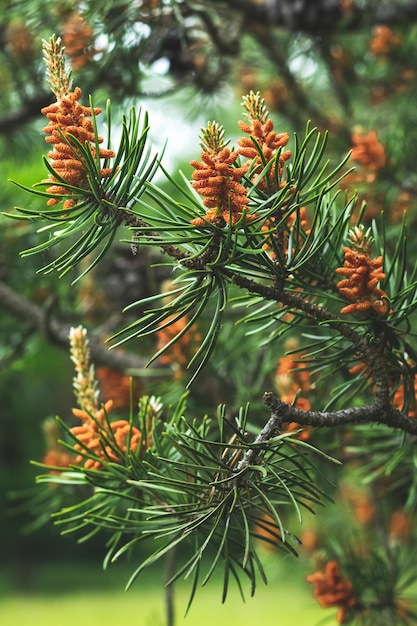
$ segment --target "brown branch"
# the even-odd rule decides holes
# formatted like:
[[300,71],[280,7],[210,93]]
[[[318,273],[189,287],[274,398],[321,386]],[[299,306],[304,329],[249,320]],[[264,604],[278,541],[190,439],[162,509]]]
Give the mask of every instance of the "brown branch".
[[10,133],[20,129],[25,124],[36,118],[39,118],[40,110],[43,107],[47,106],[51,101],[51,96],[50,92],[44,92],[42,93],[38,93],[29,100],[25,100],[22,104],[20,108],[4,114],[0,118],[0,134],[9,135]]
[[370,343],[349,324],[345,323],[327,309],[312,302],[300,296],[284,290],[279,291],[274,287],[258,283],[251,279],[237,275],[224,269],[230,280],[238,286],[245,289],[251,293],[255,293],[268,300],[273,300],[288,306],[295,310],[301,311],[306,314],[316,325],[327,324],[337,331],[347,340],[354,345],[357,352],[362,354],[363,358],[367,361],[374,374],[376,392],[375,396],[380,403],[384,404],[388,403],[389,392],[388,378],[385,365],[377,346]]
[[394,408],[388,403],[382,405],[376,399],[373,404],[326,412],[301,410],[283,402],[272,393],[265,393],[264,398],[265,404],[271,409],[271,418],[268,433],[264,433],[264,437],[270,438],[269,431],[275,433],[283,423],[295,422],[303,426],[326,427],[339,427],[349,424],[356,424],[373,423],[384,424],[390,428],[399,429],[409,434],[417,435],[417,420],[410,418]]
[[326,412],[302,410],[297,408],[282,401],[271,392],[264,393],[264,401],[270,410],[271,415],[268,421],[255,439],[252,445],[246,452],[236,469],[240,472],[252,464],[256,462],[256,458],[263,444],[282,432],[282,424],[294,422],[302,426],[325,427],[342,427],[347,425],[376,423],[385,425],[391,428],[400,430],[411,435],[417,435],[417,420],[410,418],[394,408],[388,403],[383,405],[375,399],[373,404]]
[[[222,272],[233,283],[251,293],[256,294],[267,300],[273,300],[304,313],[317,325],[328,324],[353,345],[356,350],[369,365],[375,379],[375,401],[378,406],[389,406],[389,383],[385,364],[377,345],[372,344],[350,325],[345,323],[329,310],[306,299],[283,289],[278,289],[276,285],[271,286],[259,283],[252,279],[237,274],[223,266]],[[201,256],[192,256],[185,253],[175,246],[160,244],[163,251],[189,269],[210,270],[206,265],[217,257],[219,237],[215,233],[210,245]],[[153,232],[148,234],[158,242],[159,234]]]
[[[297,294],[284,290],[284,286],[280,287],[275,282],[272,286],[259,283],[254,280],[238,274],[222,266],[222,273],[233,283],[251,293],[256,294],[267,300],[272,300],[304,313],[317,325],[326,324],[330,326],[354,346],[356,351],[368,364],[372,372],[375,383],[375,406],[382,407],[390,406],[389,401],[390,388],[386,366],[378,346],[371,343],[350,325],[344,322],[326,308],[318,305]],[[186,268],[211,271],[206,265],[211,262],[217,257],[219,246],[219,235],[214,233],[210,244],[200,256],[189,255],[176,246],[159,243],[162,250]],[[146,234],[157,246],[160,239],[160,234],[152,230]],[[139,218],[136,225],[140,227],[149,226]]]
[[207,269],[207,263],[213,262],[217,256],[219,243],[219,235],[216,233],[213,234],[211,242],[203,253],[197,256],[184,252],[177,246],[164,243],[159,232],[152,230],[147,230],[150,228],[149,224],[134,214],[131,210],[124,207],[116,207],[119,212],[123,210],[119,221],[132,228],[140,229],[142,228],[146,230],[145,235],[149,241],[160,247],[161,252],[168,255],[173,259],[181,263],[181,265],[189,269],[196,270],[200,270]]
[[318,324],[328,324],[342,335],[346,339],[355,346],[357,353],[361,353],[364,359],[369,365],[373,372],[376,390],[375,395],[376,401],[380,404],[387,405],[389,397],[389,389],[388,378],[384,361],[380,353],[377,345],[369,343],[363,335],[358,332],[350,325],[343,322],[339,318],[324,307],[315,304],[306,299],[288,292],[284,292],[281,299],[282,303],[304,312],[314,321]]
[[[32,327],[49,341],[54,344],[69,350],[68,334],[72,325],[64,322],[51,315],[48,310],[32,302],[6,285],[3,281],[0,281],[0,308],[19,319],[28,322]],[[105,346],[101,337],[91,332],[89,336],[89,341],[91,356],[96,365],[105,365],[120,371],[143,369],[146,364],[146,360],[124,351],[118,350],[110,350]]]
[[272,34],[263,32],[257,33],[251,33],[263,50],[265,55],[279,70],[291,95],[291,104],[284,112],[289,118],[298,127],[303,119],[310,118],[316,124],[323,128],[328,128],[332,125],[327,115],[324,115],[322,110],[316,107],[307,91],[303,88],[302,84],[293,73],[288,64],[288,58]]
[[328,0],[324,2],[319,0],[307,0],[303,3],[296,3],[292,0],[268,0],[264,2],[256,2],[252,0],[228,0],[228,6],[241,13],[249,26],[254,23],[268,26],[283,27],[291,31],[296,31],[314,33],[325,31],[337,24],[342,15],[340,8],[340,0]]
[[[390,392],[388,377],[384,360],[377,346],[370,342],[349,324],[345,323],[329,310],[299,295],[276,287],[258,283],[254,280],[237,274],[223,267],[222,271],[235,285],[268,300],[273,300],[304,313],[317,325],[328,324],[355,347],[372,370],[375,382],[374,400],[372,404],[326,412],[314,411],[303,411],[283,402],[271,393],[265,394],[265,402],[271,410],[271,416],[267,423],[254,441],[254,447],[248,450],[239,465],[240,470],[251,463],[256,456],[256,451],[258,447],[279,432],[283,423],[295,422],[305,426],[328,427],[339,427],[347,424],[380,423],[395,429],[400,429],[405,433],[417,435],[417,421],[408,417],[391,406],[389,399]],[[216,254],[218,247],[218,237],[214,236],[211,244],[203,255],[191,258],[174,246],[163,246],[165,252],[190,269],[208,269],[206,265]]]
[[[406,3],[392,2],[388,4],[376,2],[360,3],[354,3],[349,11],[342,11],[340,0],[304,0],[304,2],[294,2],[294,0],[268,0],[264,2],[257,2],[253,0],[228,0],[228,6],[244,15],[248,29],[253,24],[261,24],[265,26],[281,27],[294,32],[302,32],[315,35],[327,35],[333,31],[342,32],[359,30],[368,28],[378,24],[401,25],[409,25],[417,21],[417,5],[415,0],[410,0]],[[223,4],[223,1],[214,3]]]

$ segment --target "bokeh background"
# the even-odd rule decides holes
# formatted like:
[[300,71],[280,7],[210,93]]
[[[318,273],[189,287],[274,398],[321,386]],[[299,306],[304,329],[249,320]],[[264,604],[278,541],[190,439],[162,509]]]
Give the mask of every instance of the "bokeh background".
[[[328,155],[336,163],[350,150],[354,150],[346,167],[357,166],[341,185],[347,194],[356,191],[366,204],[369,220],[383,214],[389,229],[396,233],[405,212],[412,227],[416,220],[417,70],[417,5],[409,0],[253,0],[194,2],[175,0],[85,0],[14,0],[0,0],[0,208],[2,212],[43,202],[9,181],[29,187],[47,176],[42,157],[48,152],[41,129],[47,124],[39,110],[52,101],[42,59],[42,41],[54,34],[63,38],[75,83],[101,107],[111,98],[114,121],[132,105],[149,111],[153,149],[161,151],[168,139],[163,162],[168,170],[190,176],[189,160],[199,156],[199,129],[214,118],[223,124],[232,143],[237,138],[241,96],[251,90],[263,93],[278,132],[303,132],[308,120],[323,132],[329,130]],[[120,411],[129,410],[128,373],[135,372],[134,393],[177,394],[183,382],[182,354],[174,354],[151,373],[142,371],[149,345],[142,344],[116,360],[96,347],[121,323],[121,309],[132,301],[152,293],[169,278],[162,267],[148,267],[157,260],[146,250],[134,256],[126,245],[116,242],[108,257],[86,280],[75,285],[52,274],[35,273],[50,258],[35,255],[20,258],[19,253],[39,242],[33,224],[0,216],[0,222],[0,527],[2,542],[0,557],[0,593],[6,618],[2,625],[64,623],[67,616],[81,626],[133,619],[140,624],[163,624],[162,572],[157,571],[126,596],[122,591],[130,568],[123,564],[104,574],[101,570],[103,547],[100,540],[77,545],[46,519],[33,487],[37,469],[30,461],[42,461],[47,446],[49,418],[71,419],[73,369],[68,353],[68,328],[81,323],[94,330],[92,355],[101,377],[103,395],[120,395]],[[241,336],[228,336],[219,350],[197,392],[191,392],[191,406],[202,415],[212,404],[226,401],[237,407],[248,394],[255,404],[260,382],[273,378],[276,363],[268,354],[252,365],[245,359]],[[233,619],[244,625],[265,622],[284,609],[272,600],[284,582],[293,610],[280,624],[312,623],[321,615],[295,566],[272,555],[268,602],[264,590],[239,613],[233,601]],[[201,614],[194,606],[186,623],[204,625],[204,614],[213,619],[214,594],[200,603]],[[235,365],[228,390],[221,384],[225,372],[231,372],[231,359]],[[219,623],[227,623],[230,609],[219,607]],[[144,597],[151,600],[143,610]]]

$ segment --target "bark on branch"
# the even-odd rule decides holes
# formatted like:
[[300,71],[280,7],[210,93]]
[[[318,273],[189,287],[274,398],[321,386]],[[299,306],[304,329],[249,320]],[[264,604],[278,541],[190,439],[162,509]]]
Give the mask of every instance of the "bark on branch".
[[17,109],[4,114],[0,117],[0,134],[10,135],[10,133],[20,129],[27,123],[35,119],[40,117],[40,109],[50,104],[52,98],[50,92],[43,92],[34,95],[32,99],[26,101]]
[[[9,287],[4,282],[0,281],[0,308],[21,320],[28,322],[34,329],[51,342],[68,350],[69,346],[68,334],[72,324],[68,324],[49,314],[47,310],[27,299]],[[92,359],[96,365],[105,365],[120,371],[143,369],[146,364],[146,360],[127,352],[120,350],[110,350],[103,342],[103,338],[91,331],[89,335],[89,344]]]
[[256,23],[269,26],[279,26],[295,32],[303,32],[315,35],[325,35],[334,32],[353,31],[368,28],[378,24],[387,24],[391,26],[414,23],[417,19],[417,6],[415,1],[383,3],[375,2],[355,3],[349,8],[343,11],[340,0],[300,0],[296,2],[292,0],[267,0],[263,2],[256,2],[252,0],[228,0],[228,6],[244,16],[247,24]]
[[399,429],[409,434],[417,435],[417,421],[403,414],[388,403],[383,405],[376,401],[372,404],[326,412],[301,410],[285,403],[272,393],[268,392],[264,397],[265,404],[271,409],[271,423],[265,436],[269,436],[269,431],[276,432],[283,423],[295,422],[303,426],[326,427],[340,427],[349,424],[378,423],[395,429]]
[[417,435],[417,420],[410,418],[392,407],[389,403],[382,405],[376,401],[372,404],[326,412],[301,410],[280,400],[277,396],[268,391],[264,396],[264,401],[272,413],[270,418],[255,439],[252,447],[248,449],[236,469],[240,472],[256,462],[256,458],[262,445],[280,433],[284,424],[294,422],[302,426],[325,427],[342,427],[346,425],[378,423],[394,429],[398,429],[410,435]]

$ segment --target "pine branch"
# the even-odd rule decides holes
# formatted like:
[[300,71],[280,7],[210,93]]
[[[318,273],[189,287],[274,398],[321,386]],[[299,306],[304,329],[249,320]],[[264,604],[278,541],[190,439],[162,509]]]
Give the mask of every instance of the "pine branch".
[[256,463],[258,453],[264,444],[282,432],[283,424],[294,422],[301,426],[328,427],[334,428],[357,424],[368,424],[372,423],[383,424],[391,428],[398,429],[411,435],[417,435],[417,424],[416,420],[408,417],[392,407],[389,403],[382,404],[376,399],[373,404],[326,412],[303,410],[297,408],[282,401],[270,391],[264,394],[264,401],[272,413],[270,418],[255,439],[252,447],[247,450],[237,467],[237,471],[240,472],[250,465]]
[[[74,324],[68,324],[51,315],[49,308],[43,308],[24,297],[0,281],[0,308],[19,319],[27,322],[51,343],[69,350],[68,336],[70,329]],[[146,364],[146,360],[124,351],[110,351],[103,343],[102,338],[93,333],[90,337],[90,347],[92,359],[97,365],[105,365],[120,371],[143,369]]]
[[10,133],[23,127],[23,125],[35,119],[39,118],[39,112],[41,108],[46,106],[50,103],[51,97],[50,92],[45,92],[37,93],[30,99],[25,99],[20,108],[3,114],[0,118],[0,134],[10,135]]
[[242,13],[247,23],[267,25],[279,25],[293,32],[315,33],[326,34],[335,30],[339,32],[359,30],[379,24],[397,25],[414,23],[417,19],[417,7],[414,0],[402,3],[394,2],[388,4],[377,2],[353,3],[348,12],[342,12],[340,0],[317,0],[313,2],[307,0],[296,3],[292,0],[275,0],[263,2],[255,2],[251,0],[228,0],[229,7]]
[[[398,428],[409,434],[417,434],[417,425],[415,421],[392,407],[389,401],[389,383],[385,363],[377,345],[371,343],[350,325],[345,323],[329,310],[293,293],[263,284],[235,273],[223,267],[224,274],[236,285],[254,294],[261,295],[264,299],[276,301],[308,315],[309,319],[317,325],[328,324],[355,347],[356,352],[367,362],[372,372],[375,382],[374,402],[369,405],[327,412],[313,411],[303,411],[280,401],[271,394],[266,394],[265,401],[274,413],[255,441],[257,444],[268,440],[278,432],[283,422],[296,422],[302,425],[335,427],[347,424],[372,423],[382,423],[392,428]],[[200,257],[190,258],[174,246],[169,247],[165,246],[165,251],[178,260],[185,266],[191,269],[205,269],[207,260]],[[210,259],[216,251],[216,244],[213,239],[212,245],[207,252]],[[253,452],[248,452],[248,460]],[[249,463],[245,456],[245,463]]]
[[305,411],[294,407],[283,402],[272,393],[266,393],[263,400],[271,410],[271,417],[263,432],[262,441],[266,441],[276,434],[282,423],[296,422],[303,426],[328,427],[339,427],[349,424],[377,423],[386,425],[394,429],[398,428],[409,434],[417,435],[417,424],[416,420],[408,417],[392,407],[389,403],[383,404],[376,399],[373,404],[327,412],[313,411]]
[[[285,112],[294,123],[298,126],[302,124],[306,117],[310,118],[314,123],[323,128],[329,128],[331,125],[330,121],[313,103],[309,95],[300,82],[292,72],[288,64],[288,60],[286,54],[281,50],[279,45],[271,33],[266,33],[263,31],[257,36],[255,35],[257,43],[260,45],[266,57],[279,68],[279,72],[283,77],[286,85],[292,95],[291,100],[292,104]],[[297,103],[295,108],[293,103]]]
[[[385,363],[377,344],[370,343],[364,336],[323,306],[314,303],[304,298],[287,291],[274,285],[270,286],[238,274],[223,266],[220,271],[228,278],[230,282],[250,293],[258,295],[267,300],[273,300],[289,307],[294,310],[304,312],[314,324],[319,325],[328,324],[355,347],[356,353],[370,366],[375,382],[375,401],[382,406],[389,406],[389,382]],[[197,270],[210,272],[208,265],[216,256],[218,251],[218,237],[214,235],[210,245],[202,255],[195,257],[184,252],[176,246],[160,244],[162,251],[169,255],[187,269]],[[149,234],[152,240],[156,243],[160,235],[153,232]]]

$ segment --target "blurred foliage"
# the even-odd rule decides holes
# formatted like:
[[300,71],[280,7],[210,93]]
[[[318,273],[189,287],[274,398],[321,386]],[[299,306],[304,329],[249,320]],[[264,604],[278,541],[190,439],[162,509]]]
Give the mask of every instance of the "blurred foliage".
[[[112,399],[117,417],[144,433],[147,428],[143,397],[164,397],[163,422],[152,425],[152,445],[126,458],[105,431],[102,437],[118,459],[102,468],[46,473],[32,506],[39,527],[62,506],[58,522],[70,530],[103,529],[110,539],[108,561],[135,546],[148,534],[165,540],[138,550],[143,563],[150,564],[194,531],[195,543],[184,550],[184,560],[170,576],[194,576],[191,597],[221,563],[226,596],[230,575],[240,586],[240,569],[253,585],[263,574],[256,541],[294,551],[299,541],[291,528],[303,503],[334,499],[336,503],[307,528],[300,527],[301,554],[311,554],[319,573],[311,581],[321,606],[338,607],[337,621],[352,624],[412,624],[416,618],[406,592],[415,579],[416,436],[375,424],[295,430],[263,442],[261,463],[241,467],[246,493],[224,487],[238,481],[231,458],[242,460],[270,415],[261,393],[272,390],[291,407],[326,411],[360,407],[374,395],[374,380],[360,358],[384,360],[392,405],[415,418],[416,343],[413,329],[416,305],[415,240],[417,175],[414,167],[417,126],[415,117],[417,24],[416,3],[333,0],[230,1],[146,0],[127,4],[121,0],[77,2],[0,0],[0,148],[4,178],[0,191],[1,211],[30,218],[26,221],[0,218],[0,349],[2,509],[6,494],[30,486],[34,473],[26,461],[43,459],[42,420],[59,413],[68,451],[74,446],[70,360],[61,347],[68,348],[68,329],[81,323],[88,328],[102,403]],[[241,94],[261,91],[279,133],[289,132],[292,161],[286,165],[284,186],[262,190],[248,173],[244,182],[255,220],[234,228],[210,222],[196,229],[190,220],[202,218],[207,207],[190,184],[191,168],[184,158],[198,155],[198,138],[183,137],[174,148],[175,167],[164,166],[163,145],[179,119],[190,125],[214,117],[226,127],[231,153],[238,134]],[[90,175],[88,188],[57,179],[79,202],[66,215],[59,204],[45,207],[54,167],[41,159],[44,125],[39,110],[53,102],[45,77],[41,43],[54,33],[63,39],[75,84],[82,89],[84,106],[90,93],[106,115],[92,115],[97,151],[69,137]],[[336,288],[335,271],[344,265],[343,252],[353,225],[369,234],[374,258],[382,254],[385,277],[380,285],[390,299],[386,317],[351,316],[340,336],[340,306],[348,304]],[[328,326],[312,323],[311,311],[280,302],[268,292],[291,277],[290,295],[326,307],[336,318]],[[278,256],[282,251],[265,232],[265,223],[283,209],[279,227],[289,239],[283,276],[264,244]],[[116,154],[110,177],[101,177],[97,126]],[[9,552],[23,555],[30,541],[17,538],[15,519],[7,517],[1,529],[10,539]],[[111,361],[94,346],[117,335],[119,362]],[[37,534],[39,554],[52,556],[56,549],[47,532]],[[206,517],[207,491],[215,485],[218,517]],[[314,451],[316,447],[345,462],[345,472]],[[280,150],[272,162],[263,161],[263,177],[279,169]],[[241,294],[246,279],[261,285],[257,293]],[[129,482],[129,510],[116,494]],[[159,97],[163,109],[154,128],[153,108]],[[13,506],[22,526],[28,519],[24,507]],[[209,265],[181,265],[185,258],[208,260]],[[182,394],[195,373],[200,375],[188,389],[186,412]],[[199,560],[209,553],[208,569],[202,575]],[[293,512],[281,520],[283,501]],[[75,284],[57,276],[68,271]],[[185,466],[196,473],[184,481]],[[261,518],[262,504],[271,517]]]

